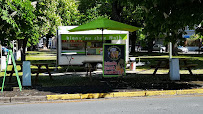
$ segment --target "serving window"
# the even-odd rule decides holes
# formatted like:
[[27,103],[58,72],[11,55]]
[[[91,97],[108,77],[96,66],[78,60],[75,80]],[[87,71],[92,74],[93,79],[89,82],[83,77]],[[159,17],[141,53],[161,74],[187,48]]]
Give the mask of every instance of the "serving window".
[[[103,43],[101,41],[95,40],[62,40],[61,45],[62,43],[62,53],[70,53],[75,52],[80,55],[102,55],[103,53]],[[105,41],[106,43],[108,43],[106,42],[111,43],[111,41]]]
[[81,40],[76,40],[78,41],[73,40],[67,41],[69,40],[62,40],[62,50],[83,50],[85,47],[85,43]]
[[62,53],[69,53],[76,52],[78,54],[85,54],[85,42],[84,42],[81,40],[62,40],[61,45],[62,43],[61,47],[62,45]]
[[101,41],[93,40],[88,40],[86,41],[86,45],[87,53],[85,54],[90,55],[102,55],[103,49],[103,45]]

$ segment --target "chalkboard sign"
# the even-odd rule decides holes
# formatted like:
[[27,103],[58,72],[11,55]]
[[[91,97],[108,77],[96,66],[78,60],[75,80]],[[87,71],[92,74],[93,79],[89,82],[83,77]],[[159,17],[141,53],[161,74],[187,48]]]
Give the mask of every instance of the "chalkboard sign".
[[104,59],[103,64],[103,76],[106,77],[111,77],[124,76],[125,74],[125,44],[104,44],[103,47],[103,61]]

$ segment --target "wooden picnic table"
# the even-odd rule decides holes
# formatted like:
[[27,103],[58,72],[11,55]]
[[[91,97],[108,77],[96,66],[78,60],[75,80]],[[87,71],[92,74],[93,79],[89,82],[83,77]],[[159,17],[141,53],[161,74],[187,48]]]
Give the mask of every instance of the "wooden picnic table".
[[[31,74],[38,73],[36,74],[35,83],[37,83],[39,74],[40,73],[48,72],[50,79],[51,81],[52,79],[51,73],[49,67],[50,63],[31,63],[32,66],[36,66],[37,68],[37,70],[33,69],[31,69],[31,73],[33,73]],[[12,71],[9,72],[8,70],[7,73],[10,73],[10,77],[9,82],[11,82],[11,80],[12,76],[15,71],[14,70],[14,65],[12,68]],[[18,71],[22,72],[23,66],[23,64],[21,63],[16,63],[16,65],[20,65],[21,69]],[[40,67],[45,66],[46,68],[47,69],[43,69]]]
[[[159,59],[156,65],[151,65],[151,68],[155,68],[154,73],[153,71],[153,75],[157,75],[156,74],[159,68],[164,68],[169,69],[169,59]],[[196,64],[189,64],[188,61],[190,59],[183,58],[178,59],[181,61],[179,62],[183,62],[183,65],[180,65],[180,68],[187,68],[188,72],[189,70],[190,75],[193,75],[191,68],[195,67],[196,66],[198,65]]]

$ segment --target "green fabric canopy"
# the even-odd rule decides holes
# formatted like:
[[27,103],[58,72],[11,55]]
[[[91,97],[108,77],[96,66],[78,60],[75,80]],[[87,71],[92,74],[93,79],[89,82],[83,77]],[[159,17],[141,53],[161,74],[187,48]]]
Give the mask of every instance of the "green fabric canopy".
[[137,30],[140,29],[140,28],[129,25],[115,21],[108,19],[104,18],[101,18],[97,19],[93,21],[83,25],[77,27],[70,30],[69,31],[71,32],[80,31],[93,30],[98,29],[102,29],[103,32],[103,29],[111,30],[115,30],[128,31],[132,32]]

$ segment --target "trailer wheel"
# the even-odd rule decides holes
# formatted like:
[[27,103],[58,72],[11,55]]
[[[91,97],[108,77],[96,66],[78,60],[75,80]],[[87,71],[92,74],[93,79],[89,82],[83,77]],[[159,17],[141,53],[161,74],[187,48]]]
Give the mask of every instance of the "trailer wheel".
[[96,69],[94,70],[101,69],[103,68],[103,66],[101,63],[97,63],[96,68],[95,66]]

